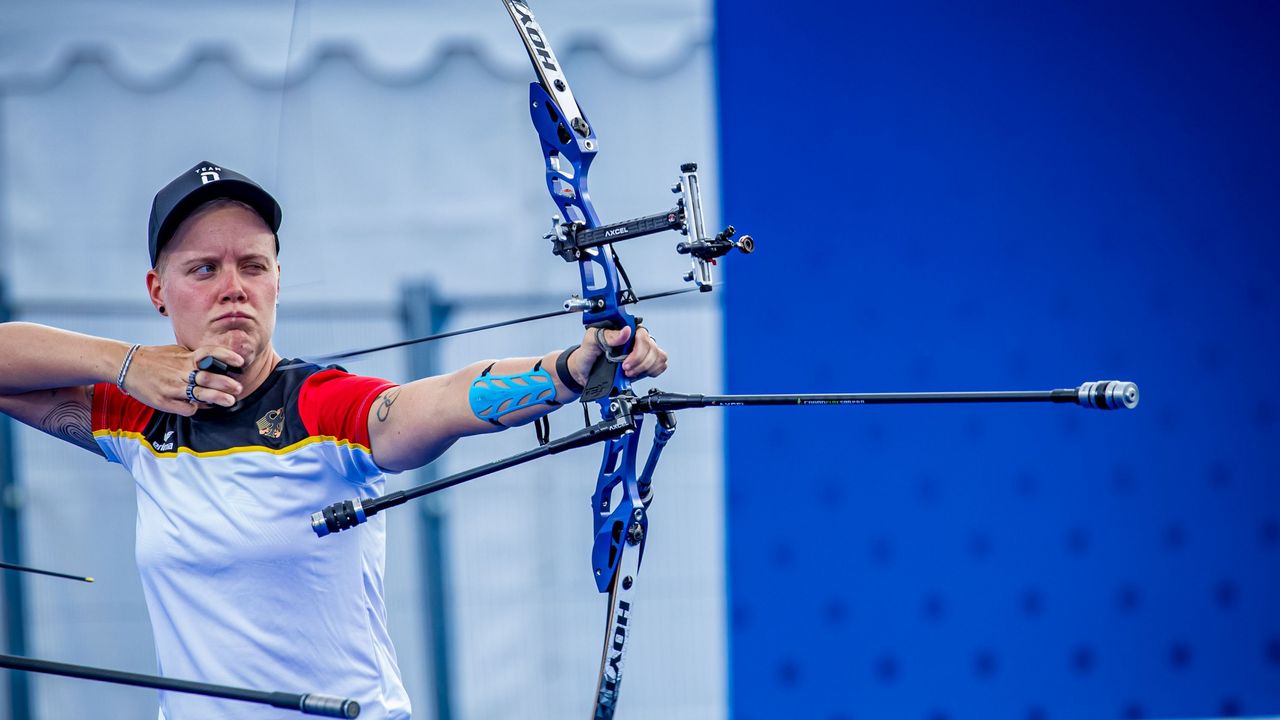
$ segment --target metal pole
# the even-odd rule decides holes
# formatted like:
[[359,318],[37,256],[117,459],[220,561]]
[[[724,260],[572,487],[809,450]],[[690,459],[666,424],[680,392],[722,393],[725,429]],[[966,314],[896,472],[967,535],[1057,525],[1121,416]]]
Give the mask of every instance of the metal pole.
[[[23,563],[20,517],[21,492],[18,484],[16,454],[13,440],[12,419],[0,413],[0,561],[15,564]],[[0,570],[3,592],[3,623],[6,652],[10,654],[25,655],[27,650],[24,573]],[[6,672],[10,720],[31,720],[29,679],[26,673]],[[0,276],[0,323],[11,320],[4,279]]]
[[[430,650],[435,704],[432,716],[437,720],[453,720],[450,640],[449,585],[446,547],[448,515],[441,498],[431,497],[419,503],[419,520],[423,545],[420,555],[423,563],[424,591],[429,616],[427,645]],[[429,283],[420,282],[407,285],[402,292],[404,330],[408,338],[440,333],[445,325],[451,306],[443,302]],[[408,349],[411,378],[420,378],[440,373],[437,344],[417,344]],[[440,471],[434,462],[418,471],[426,482],[438,479]]]

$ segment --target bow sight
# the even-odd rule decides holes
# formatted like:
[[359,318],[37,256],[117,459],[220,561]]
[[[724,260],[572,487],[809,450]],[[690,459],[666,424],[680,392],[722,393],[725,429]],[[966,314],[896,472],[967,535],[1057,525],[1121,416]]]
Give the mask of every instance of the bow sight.
[[[676,253],[691,255],[693,267],[683,278],[686,282],[693,282],[701,292],[710,292],[715,285],[711,268],[718,258],[735,249],[747,255],[754,251],[754,242],[750,234],[733,241],[737,231],[731,224],[711,239],[706,238],[696,162],[681,164],[679,180],[671,187],[672,192],[680,195],[675,208],[655,214],[591,228],[579,221],[564,222],[558,214],[552,217],[552,231],[543,237],[552,242],[554,254],[569,262],[582,261],[584,253],[594,248],[673,229],[692,239],[676,244]],[[588,310],[586,302],[576,296],[565,303],[566,309]],[[629,295],[624,304],[636,301],[629,287],[624,291]]]

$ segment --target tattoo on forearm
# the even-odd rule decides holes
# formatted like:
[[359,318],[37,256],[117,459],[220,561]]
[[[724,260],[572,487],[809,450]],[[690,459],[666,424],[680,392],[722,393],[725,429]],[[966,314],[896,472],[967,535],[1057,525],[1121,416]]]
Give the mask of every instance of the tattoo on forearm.
[[97,446],[91,433],[91,408],[82,402],[72,400],[61,403],[53,407],[41,421],[40,428],[48,434],[87,449],[96,450]]
[[400,388],[398,387],[387,391],[379,396],[379,405],[377,409],[377,418],[380,422],[384,422],[388,419],[390,411],[400,392]]

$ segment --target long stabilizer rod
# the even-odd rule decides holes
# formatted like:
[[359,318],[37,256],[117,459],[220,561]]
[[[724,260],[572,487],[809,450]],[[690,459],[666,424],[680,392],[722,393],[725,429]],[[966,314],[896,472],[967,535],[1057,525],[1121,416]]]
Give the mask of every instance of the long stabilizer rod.
[[1132,409],[1138,405],[1137,384],[1125,381],[1097,381],[1085,383],[1076,388],[1035,391],[798,394],[783,395],[699,395],[654,391],[643,397],[630,399],[626,408],[619,406],[617,415],[536,448],[411,488],[370,499],[359,499],[337,502],[311,515],[311,527],[319,538],[355,527],[381,511],[413,499],[546,456],[608,440],[634,429],[633,413],[661,413],[684,409],[723,406],[852,405],[875,404],[982,403],[1039,402],[1064,403],[1099,409]]
[[314,694],[299,694],[260,691],[97,668],[9,655],[0,654],[0,667],[16,670],[69,677],[95,681],[207,696],[268,705],[300,712],[304,714],[351,719],[359,716],[361,706],[354,700]]
[[1106,410],[1135,408],[1139,400],[1138,388],[1135,383],[1124,381],[1097,381],[1085,383],[1076,388],[1033,391],[861,393],[742,395],[707,395],[654,392],[637,399],[633,408],[640,412],[659,412],[693,408],[726,406],[847,405],[882,404],[1020,403],[1043,402],[1075,404],[1083,407]]

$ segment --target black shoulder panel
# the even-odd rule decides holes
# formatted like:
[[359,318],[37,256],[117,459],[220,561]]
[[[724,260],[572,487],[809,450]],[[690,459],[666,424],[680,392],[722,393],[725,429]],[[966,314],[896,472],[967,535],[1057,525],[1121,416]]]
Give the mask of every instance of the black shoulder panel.
[[309,435],[297,411],[297,398],[303,382],[322,368],[293,360],[285,360],[280,363],[290,369],[275,369],[261,387],[231,409],[218,408],[198,411],[192,418],[157,411],[144,432],[145,440],[156,453],[177,452],[184,448],[201,454],[241,448],[258,448],[278,450],[306,439]]

